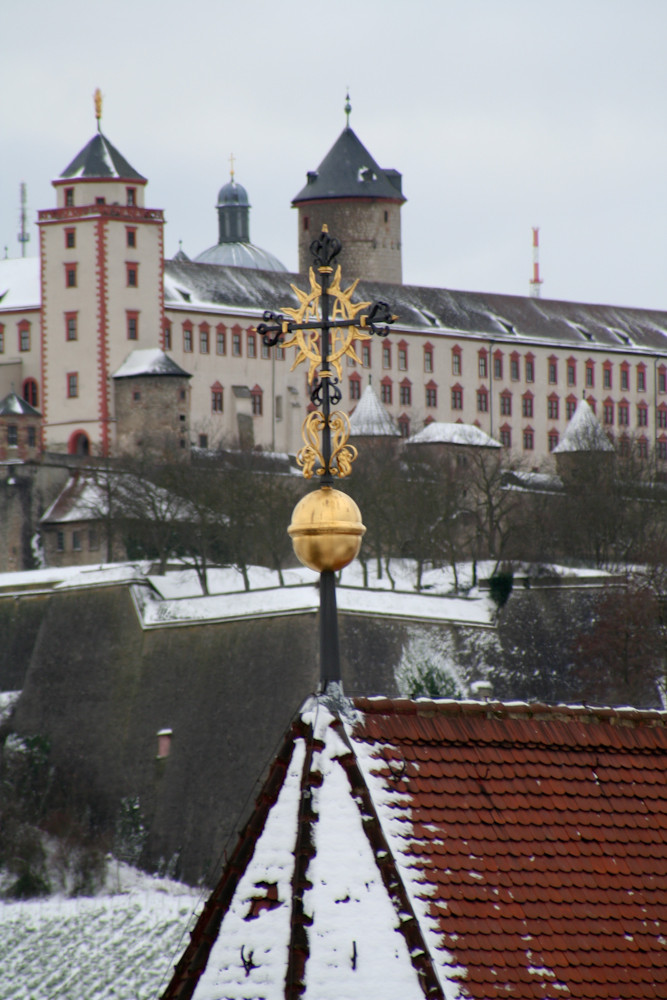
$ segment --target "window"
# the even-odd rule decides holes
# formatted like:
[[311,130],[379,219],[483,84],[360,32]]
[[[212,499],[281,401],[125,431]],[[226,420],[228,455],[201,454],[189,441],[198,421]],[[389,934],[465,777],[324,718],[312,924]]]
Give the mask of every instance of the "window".
[[256,358],[256,336],[254,332],[248,332],[247,339],[247,358]]
[[30,322],[23,320],[18,325],[19,352],[26,352],[30,350]]
[[[283,361],[285,357],[285,352],[283,346],[275,346],[275,359],[278,361]],[[348,360],[350,360],[349,358],[348,356]]]
[[566,401],[566,418],[568,421],[572,419],[576,410],[577,404],[577,398],[573,395],[569,395]]
[[27,431],[27,439],[28,447],[32,448],[36,447],[36,428],[33,426],[28,426]]
[[500,441],[502,446],[506,448],[511,448],[512,443],[511,432],[511,428],[509,425],[505,425],[500,428]]
[[559,419],[559,397],[553,395],[548,398],[548,419]]
[[77,340],[77,313],[65,313],[66,333],[66,341],[73,341]]
[[349,382],[349,390],[350,400],[355,401],[360,399],[361,391],[361,384],[359,376],[353,377],[351,375]]
[[391,345],[387,344],[384,344],[382,350],[382,363],[383,369],[387,370],[391,368]]
[[[434,382],[430,382],[425,388],[426,406],[430,408],[437,407],[437,386]],[[458,409],[462,408],[462,389],[457,386],[452,391],[452,407]],[[454,401],[458,399],[458,403]]]
[[594,387],[594,362],[590,361],[586,361],[585,372],[586,387],[590,388]]
[[643,436],[638,439],[637,445],[638,447],[638,454],[640,459],[648,459],[648,440]]
[[127,205],[131,207],[136,206],[136,189],[133,187],[126,188],[127,201]]
[[218,381],[211,388],[211,409],[213,413],[223,413],[223,388]]
[[488,356],[486,350],[479,351],[478,360],[478,372],[480,378],[488,378]]
[[81,536],[81,531],[74,530],[72,534],[72,547],[73,551],[82,551]]
[[192,353],[193,349],[193,329],[191,321],[185,321],[183,324],[183,351],[186,353]]
[[576,386],[576,362],[572,359],[568,359],[567,366],[567,385],[571,387]]
[[527,356],[525,360],[525,378],[526,382],[530,383],[534,382],[534,360],[532,356]]
[[401,436],[405,438],[409,437],[410,433],[410,419],[406,414],[402,414],[398,419],[398,426]]
[[637,408],[637,425],[640,427],[644,427],[648,426],[648,407],[644,404],[639,404]]
[[658,391],[664,394],[667,390],[667,369],[662,365],[658,370]]
[[76,232],[74,228],[65,229],[65,247],[68,249],[75,248],[76,244]]
[[603,368],[603,387],[606,389],[612,389],[612,370],[610,362],[605,362]]
[[559,436],[557,431],[549,431],[548,439],[548,443],[549,451],[553,451],[558,446],[559,442]]
[[557,359],[553,357],[548,358],[548,380],[549,384],[557,384],[558,377],[557,366]]
[[477,392],[477,408],[478,412],[488,412],[488,390],[482,386]]
[[660,429],[667,429],[667,406],[662,403],[657,412],[657,424]]
[[620,379],[620,385],[621,391],[625,391],[629,390],[629,364],[625,362],[621,364]]
[[242,348],[241,331],[240,327],[236,326],[232,329],[232,354],[234,357],[238,357],[242,356]]
[[510,379],[513,381],[519,381],[520,377],[520,363],[519,354],[513,353],[510,358]]
[[637,366],[637,391],[642,392],[646,391],[646,375],[645,366],[641,364]]
[[433,354],[433,348],[427,345],[424,349],[424,373],[432,373],[434,369]]
[[138,313],[134,312],[127,312],[127,340],[138,340]]
[[58,530],[56,534],[56,547],[58,552],[64,552],[65,548],[65,539],[63,530]]
[[65,206],[70,207],[74,206],[74,188],[65,188]]
[[18,447],[18,427],[15,425],[8,425],[7,430],[7,441],[9,447]]
[[595,415],[596,411],[596,402],[595,398],[591,396],[587,396],[586,401],[593,412]]
[[462,368],[461,357],[461,348],[457,345],[452,348],[452,374],[460,377]]
[[67,374],[67,398],[74,398],[78,397],[78,373],[75,372]]
[[4,353],[4,348],[5,347],[4,340],[4,324],[0,324],[0,353]]
[[512,412],[512,394],[508,391],[504,391],[500,397],[500,415],[511,416]]
[[126,271],[127,287],[138,287],[138,263],[126,263]]
[[133,393],[133,401],[137,402],[141,400],[141,394],[140,390],[134,390]]
[[501,352],[497,350],[493,357],[493,371],[494,379],[498,380],[503,378],[503,356]]
[[226,329],[223,324],[219,324],[216,328],[216,354],[222,356],[226,355]]
[[201,354],[209,354],[209,334],[210,328],[207,323],[201,323],[199,329],[199,346]]
[[126,227],[126,246],[129,248],[135,248],[137,245],[137,231],[135,227]]
[[270,359],[270,347],[265,343],[263,336],[261,339],[261,344],[260,351],[262,359],[266,360]]
[[381,386],[381,398],[382,402],[386,405],[392,405],[392,383],[390,379],[383,379]]
[[533,394],[528,392],[523,395],[522,400],[522,414],[524,418],[533,418]]
[[370,344],[364,342],[361,347],[361,352],[362,366],[366,368],[370,368],[371,362],[371,353]]
[[534,448],[534,433],[532,428],[525,428],[523,432],[523,446],[524,450],[528,451],[532,451]]
[[603,423],[607,426],[612,426],[614,423],[614,405],[612,401],[605,401],[603,405]]
[[26,378],[23,384],[23,397],[32,407],[37,407],[38,403],[38,388],[36,380],[32,378]]
[[661,437],[657,443],[657,450],[658,458],[662,460],[667,460],[667,440],[665,437]]
[[104,197],[96,197],[94,202],[98,205],[103,205],[106,203]]
[[261,416],[263,411],[262,401],[263,393],[259,386],[255,386],[251,391],[252,414],[256,416]]
[[198,437],[198,444],[199,448],[204,449],[208,449],[208,435],[205,433],[200,433]]
[[303,230],[307,232],[308,230],[309,232],[309,217],[304,215],[303,220]]
[[629,404],[625,401],[623,401],[618,404],[618,424],[621,426],[629,426]]
[[401,344],[398,348],[398,367],[400,371],[407,371],[408,365],[407,346]]
[[99,534],[97,528],[93,527],[89,529],[88,536],[88,543],[89,551],[94,551],[99,549]]
[[76,263],[69,263],[65,265],[65,283],[67,288],[72,288],[77,286],[77,267]]
[[411,382],[406,378],[400,385],[400,404],[404,406],[407,405],[411,405]]

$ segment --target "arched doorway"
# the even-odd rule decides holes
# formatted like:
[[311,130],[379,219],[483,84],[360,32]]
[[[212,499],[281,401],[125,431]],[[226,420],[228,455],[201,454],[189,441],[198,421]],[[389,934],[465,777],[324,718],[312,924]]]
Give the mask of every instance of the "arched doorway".
[[90,442],[88,436],[84,431],[79,430],[72,433],[68,442],[68,454],[85,456],[90,454]]

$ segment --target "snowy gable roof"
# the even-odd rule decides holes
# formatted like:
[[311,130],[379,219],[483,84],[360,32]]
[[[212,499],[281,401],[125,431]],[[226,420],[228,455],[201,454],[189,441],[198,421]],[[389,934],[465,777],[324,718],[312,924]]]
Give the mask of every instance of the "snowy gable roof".
[[367,436],[400,436],[400,432],[397,428],[391,416],[378,397],[373,387],[370,383],[365,388],[360,400],[350,418],[350,435]]
[[257,998],[421,1000],[510,996],[518,1000],[544,996],[644,997],[667,984],[667,713],[623,710],[357,698],[352,704],[321,697],[306,704],[275,761],[251,819],[203,911],[163,1000]]
[[501,448],[500,444],[475,425],[432,421],[419,432],[407,439],[407,444],[427,444],[436,443],[494,448]]
[[553,449],[554,453],[575,452],[610,452],[614,450],[613,446],[587,401],[584,399],[580,400],[574,413],[559,444]]
[[132,351],[112,376],[114,378],[120,378],[154,376],[181,376],[190,378],[192,376],[184,370],[171,358],[165,352],[158,348],[151,349],[140,349]]

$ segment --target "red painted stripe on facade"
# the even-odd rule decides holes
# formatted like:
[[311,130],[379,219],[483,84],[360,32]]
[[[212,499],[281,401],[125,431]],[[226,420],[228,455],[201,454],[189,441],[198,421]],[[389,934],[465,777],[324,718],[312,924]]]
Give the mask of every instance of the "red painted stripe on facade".
[[109,363],[108,352],[107,267],[107,253],[106,244],[107,230],[105,218],[99,218],[96,223],[97,257],[96,265],[97,285],[97,292],[98,340],[97,347],[98,409],[100,425],[101,445],[101,451],[104,456],[109,455],[109,425],[108,372]]

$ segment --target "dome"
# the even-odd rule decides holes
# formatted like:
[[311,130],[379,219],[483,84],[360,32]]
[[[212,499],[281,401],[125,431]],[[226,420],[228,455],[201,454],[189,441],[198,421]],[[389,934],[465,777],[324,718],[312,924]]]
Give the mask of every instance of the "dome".
[[233,267],[240,267],[277,272],[286,272],[287,268],[272,254],[248,242],[238,241],[240,242],[225,242],[219,243],[204,251],[195,258],[195,262]]
[[220,189],[218,196],[217,206],[234,205],[249,207],[248,195],[246,189],[241,185],[231,180]]

